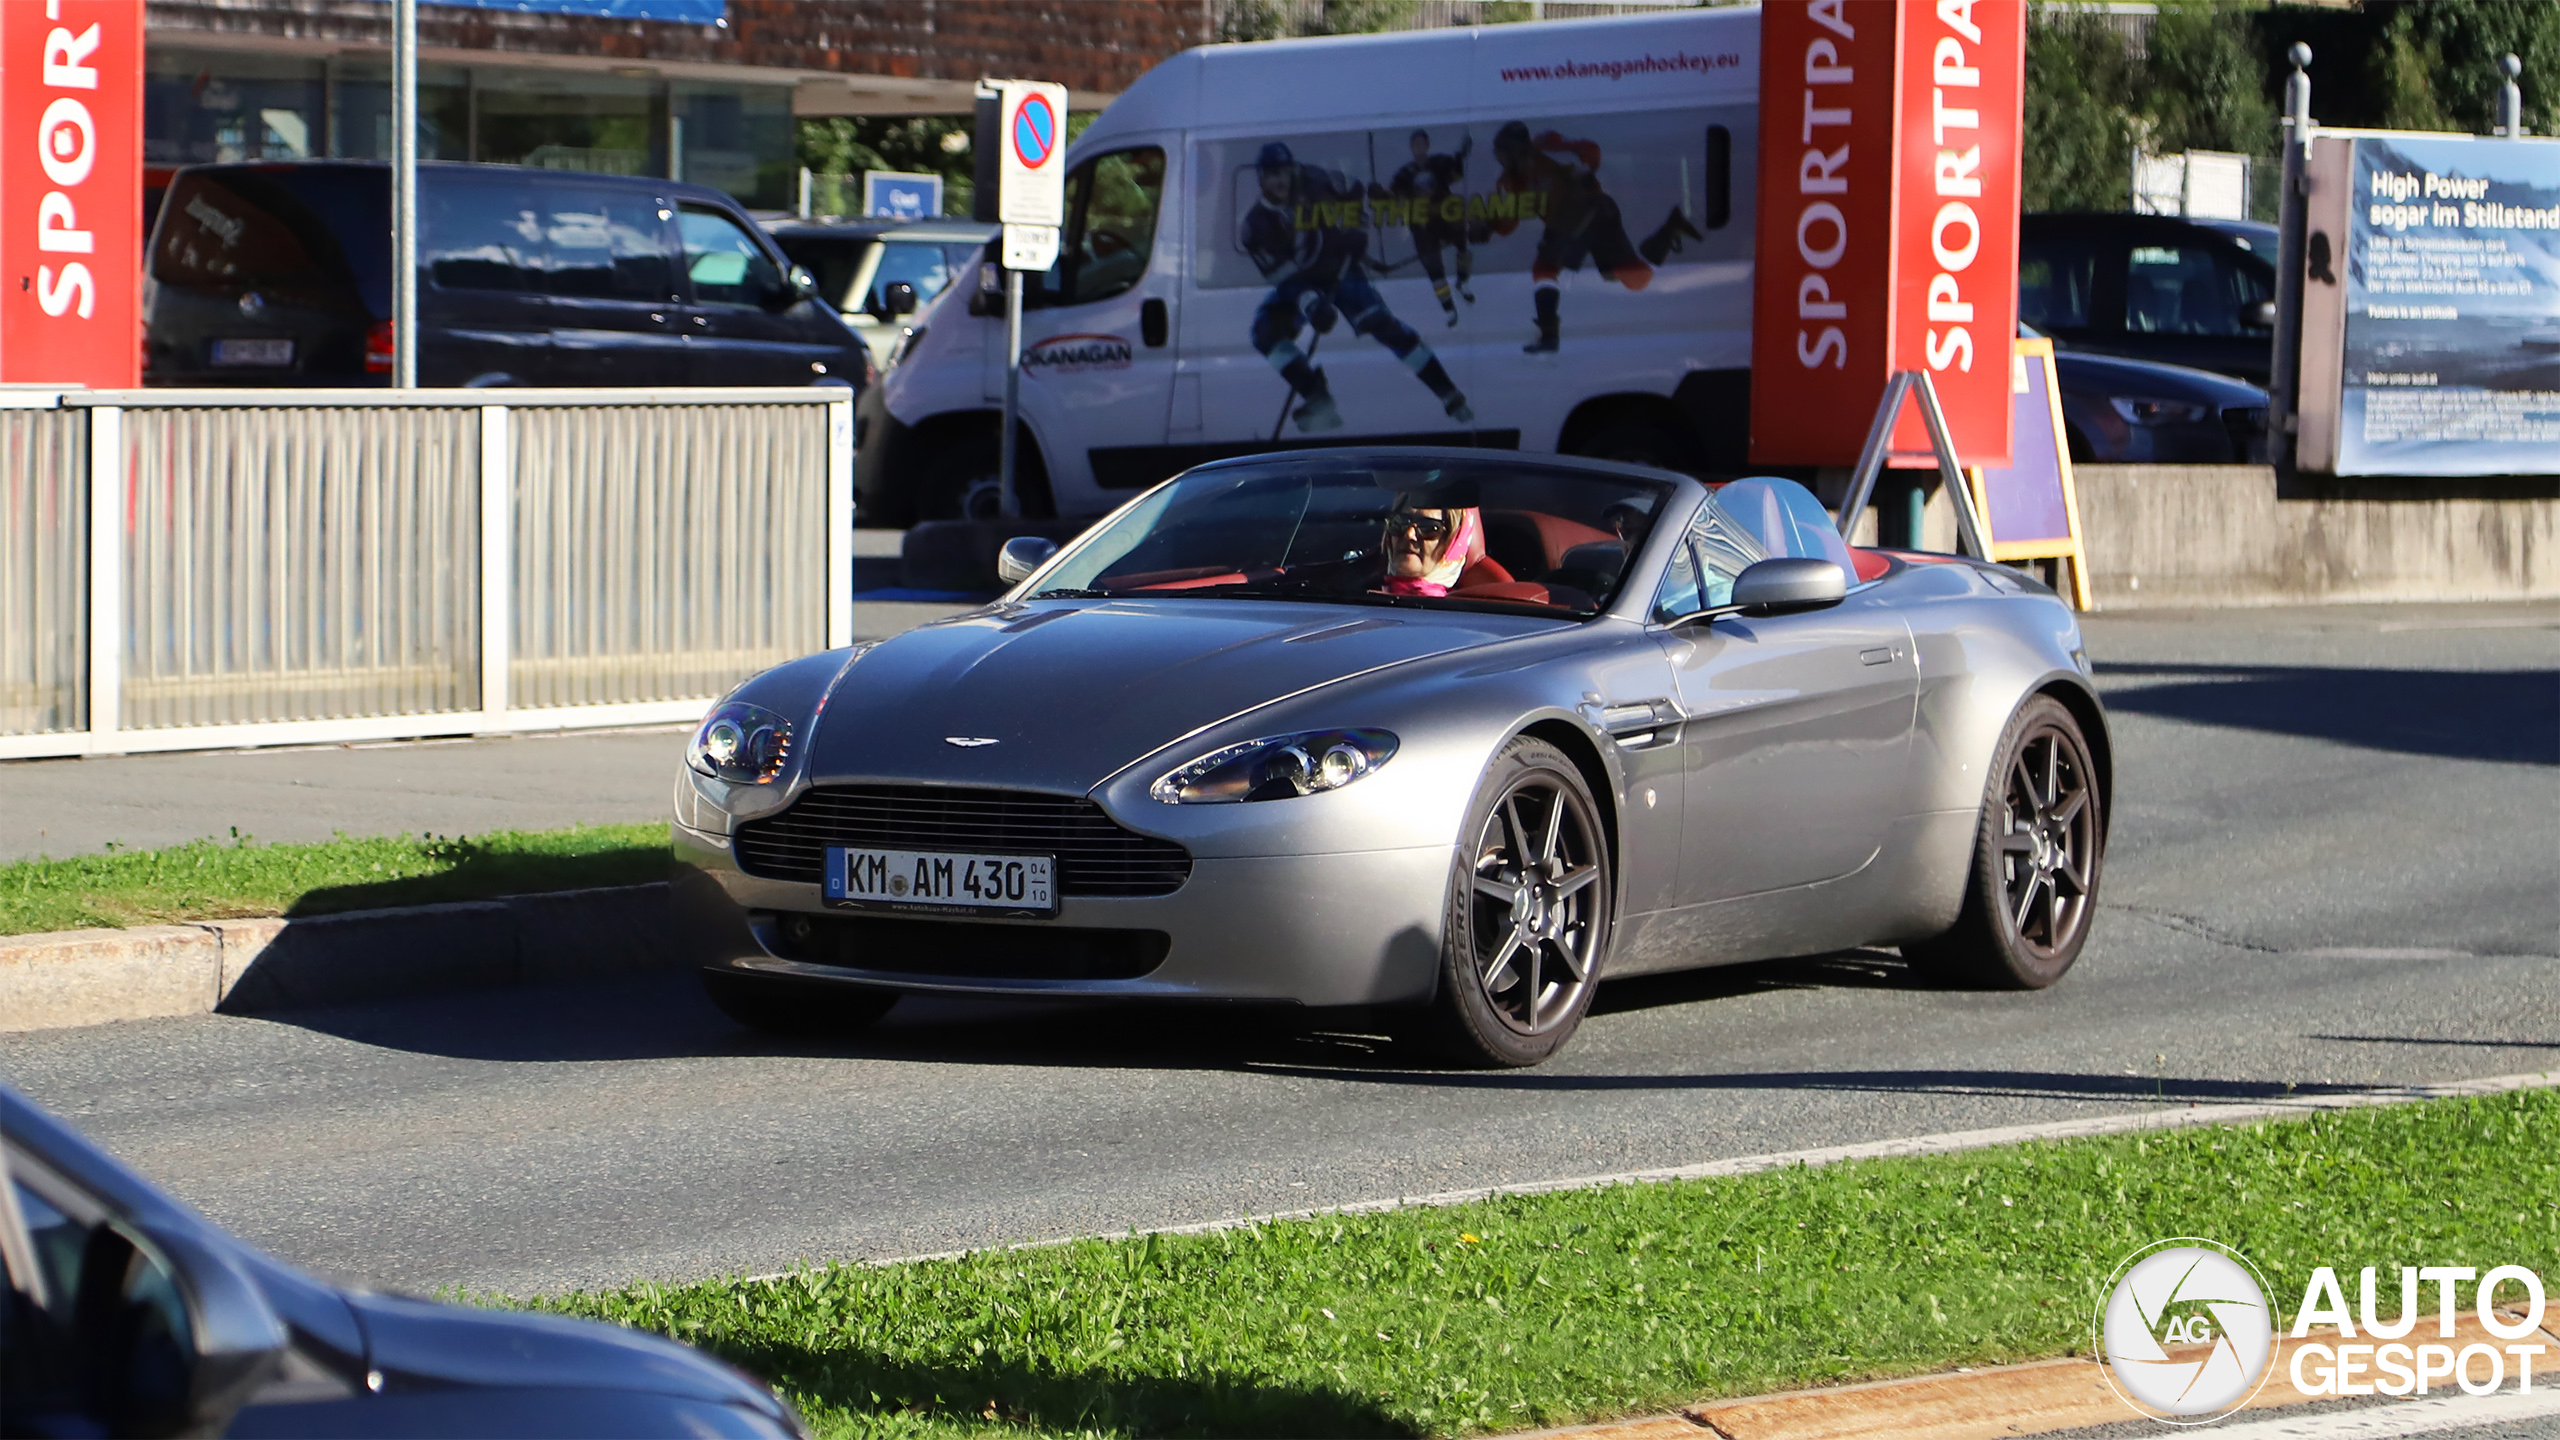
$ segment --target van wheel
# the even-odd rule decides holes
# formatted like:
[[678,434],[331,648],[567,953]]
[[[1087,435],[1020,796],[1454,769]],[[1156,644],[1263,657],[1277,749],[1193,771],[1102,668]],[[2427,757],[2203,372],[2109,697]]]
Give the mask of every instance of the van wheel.
[[1699,460],[1696,439],[1680,427],[1656,418],[1632,416],[1608,423],[1577,449],[1588,457],[1685,473],[1693,472]]
[[919,520],[992,519],[1001,514],[1001,464],[999,436],[995,429],[971,427],[950,435],[934,450],[926,467],[926,481],[918,506]]

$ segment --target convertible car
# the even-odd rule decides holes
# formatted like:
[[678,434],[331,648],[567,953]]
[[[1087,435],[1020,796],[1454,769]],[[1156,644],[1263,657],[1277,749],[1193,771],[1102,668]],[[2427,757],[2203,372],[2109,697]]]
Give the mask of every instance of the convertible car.
[[1811,492],[1782,478],[1721,486],[1640,467],[1479,451],[1379,448],[1262,456],[1205,465],[1157,486],[1063,547],[1025,537],[1006,546],[1003,599],[889,639],[813,655],[751,678],[707,714],[674,786],[676,890],[715,1001],[750,1027],[800,1031],[869,1024],[907,993],[1260,1001],[1384,1010],[1458,1064],[1535,1065],[1571,1036],[1602,979],[1883,944],[1956,983],[2035,988],[2060,979],[2086,939],[2100,874],[2111,785],[2109,739],[2074,615],[2049,589],[2004,567],[1952,556],[1849,548]]

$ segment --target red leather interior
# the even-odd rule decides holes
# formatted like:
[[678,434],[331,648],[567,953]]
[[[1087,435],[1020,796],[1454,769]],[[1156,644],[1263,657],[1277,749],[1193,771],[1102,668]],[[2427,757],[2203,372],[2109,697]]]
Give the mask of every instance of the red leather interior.
[[1615,541],[1617,537],[1609,532],[1542,512],[1488,509],[1483,512],[1488,552],[1507,556],[1506,567],[1538,573],[1561,566],[1565,552],[1577,545]]
[[1880,579],[1890,568],[1891,558],[1881,551],[1866,548],[1852,547],[1850,551],[1859,583],[1871,582]]
[[1214,586],[1247,583],[1248,577],[1240,572],[1228,572],[1182,579],[1165,581],[1130,587],[1138,591],[1155,591],[1184,590]]
[[1463,584],[1451,592],[1454,598],[1522,601],[1543,605],[1554,603],[1547,586],[1531,582],[1506,581],[1469,585]]
[[1482,556],[1465,567],[1453,589],[1462,590],[1484,585],[1513,583],[1516,577],[1506,566],[1488,556]]

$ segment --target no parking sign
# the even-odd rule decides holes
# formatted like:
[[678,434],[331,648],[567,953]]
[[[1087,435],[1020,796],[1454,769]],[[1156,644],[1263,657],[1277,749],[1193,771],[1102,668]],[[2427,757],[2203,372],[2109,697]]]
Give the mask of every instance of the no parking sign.
[[1067,115],[1067,88],[1056,83],[1014,80],[1001,84],[1001,130],[998,220],[1007,225],[1058,227],[1064,223],[1065,134]]

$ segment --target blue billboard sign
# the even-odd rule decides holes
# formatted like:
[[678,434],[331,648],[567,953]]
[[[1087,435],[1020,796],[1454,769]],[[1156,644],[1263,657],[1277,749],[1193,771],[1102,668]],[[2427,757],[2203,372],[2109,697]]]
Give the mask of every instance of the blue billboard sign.
[[871,171],[864,176],[864,212],[866,216],[904,220],[918,220],[941,216],[943,204],[943,179],[940,175]]
[[550,13],[708,25],[720,24],[725,18],[726,0],[436,0],[436,3],[475,8],[533,13]]
[[2356,137],[2347,174],[2343,308],[2334,474],[2441,476],[2560,473],[2560,141],[2366,134]]

